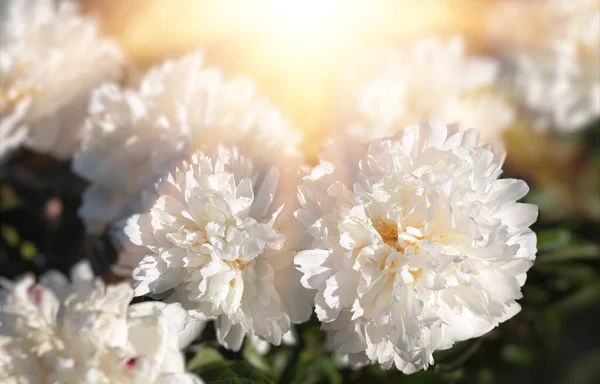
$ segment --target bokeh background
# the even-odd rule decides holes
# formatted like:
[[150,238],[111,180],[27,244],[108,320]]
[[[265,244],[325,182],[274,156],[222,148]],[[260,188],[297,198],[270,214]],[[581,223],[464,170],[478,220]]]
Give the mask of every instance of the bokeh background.
[[[278,8],[268,1],[120,0],[82,0],[84,9],[98,17],[106,33],[117,40],[133,60],[126,82],[135,83],[140,73],[148,66],[199,48],[204,49],[207,65],[221,68],[226,76],[243,75],[256,81],[259,91],[280,106],[286,116],[305,133],[304,151],[312,162],[332,122],[340,69],[378,47],[394,46],[432,35],[463,35],[473,51],[492,55],[509,48],[534,50],[540,42],[539,26],[541,1],[509,0],[334,1],[312,2],[314,6]],[[525,179],[532,187],[526,201],[539,205],[540,217],[534,228],[538,235],[538,259],[528,275],[520,314],[482,338],[461,343],[449,351],[437,352],[435,365],[428,371],[408,376],[374,367],[356,371],[340,368],[338,356],[326,353],[316,320],[298,327],[300,344],[277,348],[263,358],[248,346],[236,354],[217,348],[205,348],[197,363],[216,358],[243,359],[280,382],[309,383],[596,383],[600,382],[600,122],[596,121],[576,133],[538,132],[523,124],[514,124],[504,137],[508,153],[505,176]],[[91,260],[96,271],[112,281],[108,267],[116,257],[107,238],[87,236],[76,212],[86,183],[71,173],[70,163],[22,150],[0,169],[0,276],[12,278],[30,270],[38,274],[51,268],[66,271],[81,257]],[[210,340],[212,329],[206,330],[205,338]]]

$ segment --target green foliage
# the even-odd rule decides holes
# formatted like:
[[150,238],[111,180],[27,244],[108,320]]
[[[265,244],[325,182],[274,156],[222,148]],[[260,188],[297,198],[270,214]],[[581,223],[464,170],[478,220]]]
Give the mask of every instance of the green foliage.
[[18,208],[24,204],[23,200],[17,195],[15,191],[10,185],[6,184],[0,184],[0,213],[4,213]]
[[531,350],[528,347],[521,345],[510,344],[505,346],[502,350],[501,356],[504,361],[508,363],[517,365],[522,367],[526,367],[532,364],[533,358]]
[[200,367],[192,372],[198,373],[206,384],[266,384],[273,383],[264,374],[253,368],[247,363],[241,360],[231,361],[219,360],[221,361],[214,361]]
[[223,362],[224,360],[223,356],[216,350],[212,348],[208,347],[202,347],[191,360],[189,360],[185,368],[190,371],[198,371],[211,364]]

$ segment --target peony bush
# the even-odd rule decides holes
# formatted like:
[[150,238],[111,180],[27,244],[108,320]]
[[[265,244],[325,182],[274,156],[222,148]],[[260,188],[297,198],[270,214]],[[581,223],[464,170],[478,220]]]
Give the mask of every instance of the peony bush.
[[[209,54],[198,49],[140,67],[100,28],[96,17],[83,11],[84,4],[68,0],[6,0],[0,7],[0,240],[0,383],[14,384],[321,383],[366,382],[500,383],[516,377],[535,380],[523,371],[551,377],[539,367],[556,356],[559,323],[584,306],[594,307],[599,278],[595,266],[600,253],[596,230],[600,219],[597,143],[600,106],[598,48],[600,4],[587,1],[546,3],[544,42],[539,50],[501,49],[478,53],[467,36],[421,38],[369,54],[337,72],[327,121],[323,125],[324,143],[308,143],[303,131],[255,81],[206,64]],[[535,355],[534,343],[544,344],[552,353]],[[567,383],[582,370],[556,377]],[[320,149],[316,156],[308,151],[309,144]]]

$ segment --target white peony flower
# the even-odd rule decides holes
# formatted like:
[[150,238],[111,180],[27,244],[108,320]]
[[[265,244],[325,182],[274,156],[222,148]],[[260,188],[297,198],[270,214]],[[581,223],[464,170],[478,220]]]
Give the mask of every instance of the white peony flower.
[[298,156],[299,133],[291,129],[276,109],[265,99],[257,95],[254,85],[246,79],[223,80],[218,70],[202,68],[203,56],[197,52],[176,61],[168,61],[163,65],[150,71],[143,77],[139,89],[122,89],[115,85],[104,85],[93,94],[83,147],[75,156],[73,170],[92,184],[84,194],[80,215],[90,233],[100,233],[109,225],[131,214],[145,210],[152,197],[144,198],[142,190],[152,188],[155,181],[166,173],[171,162],[182,158],[183,154],[207,145],[222,143],[240,145],[251,157],[266,158],[273,156]]
[[354,365],[379,362],[384,369],[393,365],[407,373],[426,368],[433,363],[432,351],[451,347],[454,342],[482,335],[518,312],[521,307],[514,301],[521,297],[520,289],[536,254],[536,236],[528,227],[537,219],[536,206],[515,202],[527,193],[529,187],[521,180],[499,178],[505,154],[479,142],[476,130],[460,131],[455,127],[433,122],[407,127],[403,134],[387,139],[377,139],[367,144],[333,143],[318,165],[299,187],[299,198],[302,208],[295,213],[312,237],[312,242],[294,257],[305,287],[316,289],[315,311],[328,333],[330,346],[346,354]]
[[123,56],[114,44],[99,39],[96,23],[80,15],[75,3],[68,1],[38,0],[5,0],[0,17],[0,160],[23,142],[27,147],[36,151],[47,152],[62,158],[70,157],[79,144],[81,127],[86,114],[89,91],[101,82],[121,78]]
[[146,302],[128,306],[134,294],[129,285],[123,284],[105,287],[99,278],[94,280],[90,269],[83,263],[74,268],[72,286],[61,273],[49,273],[37,284],[32,276],[27,276],[14,283],[4,283],[5,287],[0,296],[0,383],[39,384],[51,383],[78,384],[191,383],[201,384],[198,378],[184,371],[185,362],[180,349],[184,340],[179,335],[187,336],[190,327],[187,323],[187,314],[180,305],[155,302]]
[[293,259],[301,232],[292,217],[296,176],[284,172],[285,168],[266,164],[242,156],[236,147],[230,149],[220,146],[214,150],[196,153],[157,185],[158,199],[148,213],[133,216],[128,222],[125,232],[142,253],[126,255],[125,260],[140,260],[133,272],[136,296],[150,294],[181,303],[193,317],[202,320],[215,319],[218,341],[227,348],[239,350],[245,334],[256,337],[273,344],[279,344],[292,323],[307,321],[311,313],[311,294],[300,285],[300,272],[294,268]]
[[497,89],[499,63],[490,58],[477,57],[466,54],[464,41],[457,37],[450,39],[428,39],[402,49],[382,52],[348,72],[343,80],[337,124],[344,135],[364,141],[395,134],[398,126],[402,127],[428,120],[438,120],[458,123],[469,128],[479,128],[484,138],[497,142],[514,119],[514,110]]
[[571,131],[582,128],[600,117],[600,2],[596,0],[556,0],[547,2],[549,8],[545,18],[546,22],[541,33],[545,35],[541,47],[513,52],[511,59],[514,68],[511,72],[513,76],[511,83],[520,99],[534,113],[536,129],[545,129],[550,126],[563,131]]

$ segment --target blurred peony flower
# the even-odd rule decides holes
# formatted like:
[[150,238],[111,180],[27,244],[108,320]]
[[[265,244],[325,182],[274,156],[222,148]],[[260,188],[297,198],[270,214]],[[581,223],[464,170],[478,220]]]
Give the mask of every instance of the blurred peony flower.
[[0,17],[0,160],[22,143],[32,150],[50,153],[61,158],[70,157],[79,144],[81,127],[86,114],[89,91],[101,82],[120,78],[123,59],[120,51],[112,43],[99,39],[96,24],[91,20],[81,16],[74,2],[45,0],[5,0]]
[[3,282],[5,287],[0,296],[0,382],[37,384],[48,383],[83,384],[99,384],[162,383],[171,382],[200,384],[200,380],[184,370],[185,361],[180,349],[194,323],[187,324],[187,314],[180,305],[155,302],[146,302],[128,306],[133,296],[132,290],[128,284],[122,284],[105,287],[100,279],[94,280],[90,268],[85,264],[78,264],[72,274],[72,284],[60,273],[50,272],[37,284],[32,276],[26,276],[15,283]]
[[514,119],[514,110],[497,89],[498,63],[490,58],[469,56],[465,51],[465,43],[460,37],[448,39],[428,39],[407,47],[402,50],[384,51],[345,74],[347,78],[342,80],[342,89],[337,123],[344,135],[365,141],[394,134],[397,128],[433,119],[450,122],[457,122],[466,127],[480,129],[483,136],[490,141],[498,141]]
[[451,347],[454,342],[480,336],[518,312],[521,307],[514,301],[521,297],[520,289],[536,255],[536,236],[528,227],[537,219],[537,206],[515,202],[529,191],[525,182],[513,179],[498,179],[505,155],[478,141],[478,133],[473,130],[462,132],[455,127],[433,122],[407,127],[403,134],[387,139],[377,139],[367,144],[333,143],[309,176],[305,177],[299,189],[301,208],[295,214],[312,236],[312,241],[295,258],[305,287],[316,289],[315,312],[328,333],[330,346],[346,354],[353,365],[379,362],[384,369],[393,365],[408,374],[433,364],[432,351]]
[[213,150],[196,153],[157,185],[158,199],[149,212],[129,219],[125,231],[132,243],[140,247],[142,254],[124,254],[121,262],[141,261],[133,273],[136,296],[150,294],[181,303],[193,317],[202,320],[215,319],[218,341],[228,349],[239,350],[245,334],[278,345],[292,324],[306,321],[310,316],[312,295],[300,285],[300,273],[294,268],[293,259],[301,232],[292,216],[297,177],[276,164],[270,165],[242,156],[238,149],[219,146]]
[[536,128],[545,129],[551,126],[559,130],[570,131],[582,128],[600,117],[600,2],[596,0],[555,0],[547,2],[548,11],[545,15],[545,24],[541,33],[544,37],[541,46],[513,52],[512,57],[511,83],[520,99],[534,114],[534,123]]
[[154,181],[166,174],[171,162],[180,160],[184,154],[202,146],[222,143],[239,145],[253,157],[266,158],[273,156],[299,156],[298,144],[301,136],[289,127],[277,110],[265,99],[257,95],[254,85],[250,81],[239,78],[223,82],[220,71],[202,68],[203,56],[196,52],[177,61],[168,61],[163,65],[150,71],[143,77],[139,89],[122,89],[115,85],[104,85],[93,94],[83,147],[75,156],[73,170],[91,183],[83,198],[83,204],[79,213],[90,233],[100,233],[109,225],[132,214],[147,209],[154,196],[144,197],[143,190],[153,190]]

